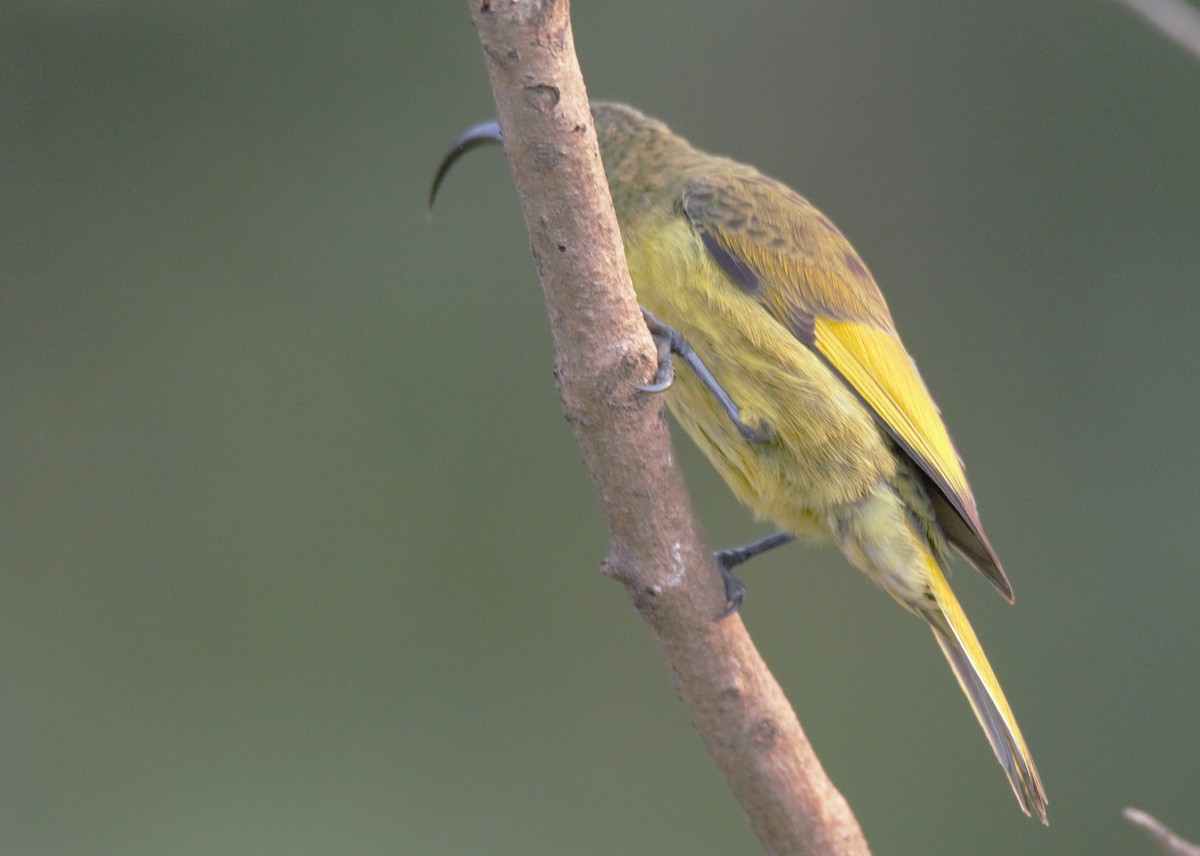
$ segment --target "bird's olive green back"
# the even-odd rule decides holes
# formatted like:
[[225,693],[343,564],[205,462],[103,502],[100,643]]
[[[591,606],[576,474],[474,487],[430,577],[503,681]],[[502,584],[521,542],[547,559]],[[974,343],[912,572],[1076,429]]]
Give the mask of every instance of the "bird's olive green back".
[[598,138],[616,209],[626,223],[645,211],[670,210],[686,218],[732,287],[753,296],[776,321],[812,350],[853,390],[924,477],[934,517],[947,538],[1011,601],[1012,589],[984,533],[964,469],[934,402],[898,336],[882,294],[863,262],[838,229],[802,196],[748,166],[698,151],[662,123],[624,104],[592,102]]
[[729,277],[730,285],[753,295],[770,314],[806,345],[814,349],[874,413],[881,424],[926,477],[934,514],[947,537],[1010,601],[1013,593],[996,556],[983,533],[975,503],[960,460],[934,402],[896,332],[890,313],[875,281],[852,247],[831,222],[805,199],[779,183],[747,168],[693,175],[682,191],[682,209],[712,256]]

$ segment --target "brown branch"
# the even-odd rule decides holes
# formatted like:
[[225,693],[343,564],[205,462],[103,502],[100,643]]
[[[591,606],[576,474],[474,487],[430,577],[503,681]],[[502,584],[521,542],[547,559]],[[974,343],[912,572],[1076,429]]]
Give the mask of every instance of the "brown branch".
[[1200,848],[1183,839],[1173,832],[1151,815],[1138,809],[1130,807],[1125,809],[1123,813],[1127,820],[1142,828],[1151,839],[1157,843],[1161,851],[1168,856],[1200,856]]
[[553,329],[559,394],[602,503],[612,538],[604,569],[623,583],[657,640],[682,701],[769,854],[867,854],[869,849],[847,804],[827,777],[788,702],[753,645],[739,617],[714,621],[724,602],[722,585],[694,516],[672,450],[659,398],[634,390],[653,375],[656,354],[637,307],[599,157],[589,106],[574,50],[567,0],[471,0],[473,20],[485,53],[506,151],[518,190]]

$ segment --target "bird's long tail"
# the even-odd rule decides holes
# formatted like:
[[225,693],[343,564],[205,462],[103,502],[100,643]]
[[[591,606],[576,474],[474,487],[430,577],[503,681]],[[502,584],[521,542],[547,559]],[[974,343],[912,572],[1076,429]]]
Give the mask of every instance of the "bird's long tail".
[[1010,708],[978,640],[936,560],[929,556],[931,590],[937,605],[924,608],[925,614],[940,645],[990,742],[996,756],[1006,773],[1022,809],[1027,815],[1034,814],[1045,824],[1047,798],[1035,765]]

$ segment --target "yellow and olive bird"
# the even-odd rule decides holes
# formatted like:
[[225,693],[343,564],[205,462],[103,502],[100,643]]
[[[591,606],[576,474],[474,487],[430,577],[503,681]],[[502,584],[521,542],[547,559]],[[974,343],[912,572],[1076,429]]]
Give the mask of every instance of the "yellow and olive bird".
[[[852,562],[908,610],[926,621],[957,677],[1025,813],[1046,821],[1046,796],[1035,765],[1003,692],[946,578],[951,544],[1011,602],[1012,588],[983,529],[964,469],[935,403],[902,343],[882,294],[864,263],[840,231],[804,197],[751,167],[697,150],[660,122],[622,104],[593,103],[593,117],[632,281],[653,333],[696,370],[673,375],[668,361],[650,390],[664,390],[668,407],[741,501],[787,533],[744,551],[728,551],[723,569],[732,610],[740,603],[741,589],[726,567],[794,535],[833,539]],[[466,149],[500,139],[494,122],[462,134],[438,171],[430,201],[449,167]]]

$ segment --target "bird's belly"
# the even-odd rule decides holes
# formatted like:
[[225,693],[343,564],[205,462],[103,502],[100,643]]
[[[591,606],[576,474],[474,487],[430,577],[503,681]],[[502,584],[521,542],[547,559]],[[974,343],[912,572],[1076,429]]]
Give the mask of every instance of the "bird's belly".
[[860,500],[893,475],[895,464],[884,436],[869,411],[817,355],[754,304],[739,309],[762,314],[747,320],[737,309],[724,316],[679,312],[677,307],[664,307],[660,318],[680,330],[739,409],[742,421],[768,436],[765,442],[746,441],[712,394],[686,366],[679,365],[675,384],[667,393],[667,403],[678,420],[724,478],[737,497],[758,514],[793,532],[809,535],[827,534],[827,514],[834,508]]
[[[681,220],[627,228],[626,253],[633,282],[641,304],[684,336],[739,409],[743,422],[769,435],[765,443],[746,441],[712,394],[680,360],[674,385],[665,394],[671,411],[737,495],[755,513],[794,533],[809,534],[826,530],[830,510],[869,495],[881,481],[894,477],[896,464],[888,441],[869,410],[827,365],[753,297],[735,286],[709,258],[694,230]],[[653,241],[635,239],[642,232],[656,236]]]

